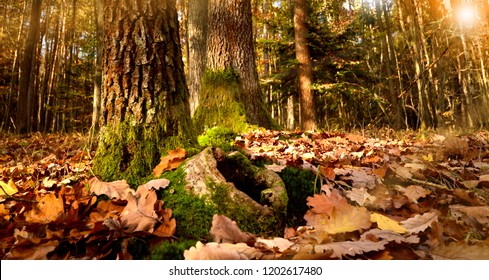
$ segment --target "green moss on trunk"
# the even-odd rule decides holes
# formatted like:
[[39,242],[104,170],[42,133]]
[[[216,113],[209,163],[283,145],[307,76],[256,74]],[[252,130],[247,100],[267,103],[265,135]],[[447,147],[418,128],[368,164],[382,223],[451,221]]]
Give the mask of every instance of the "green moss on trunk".
[[198,132],[202,132],[209,128],[217,126],[225,127],[239,133],[245,131],[251,127],[247,119],[244,106],[240,98],[243,90],[239,82],[238,77],[234,70],[230,69],[220,71],[206,71],[203,76],[200,97],[201,101],[194,116],[194,126]]
[[103,128],[97,151],[93,163],[93,170],[96,175],[101,177],[102,180],[109,181],[125,179],[131,186],[137,186],[146,181],[151,174],[152,169],[159,163],[161,156],[166,154],[169,149],[174,149],[177,147],[188,148],[195,147],[196,143],[191,124],[187,127],[181,123],[178,127],[178,133],[171,133],[177,135],[169,135],[168,129],[162,125],[131,124],[130,120],[118,123],[114,123]]

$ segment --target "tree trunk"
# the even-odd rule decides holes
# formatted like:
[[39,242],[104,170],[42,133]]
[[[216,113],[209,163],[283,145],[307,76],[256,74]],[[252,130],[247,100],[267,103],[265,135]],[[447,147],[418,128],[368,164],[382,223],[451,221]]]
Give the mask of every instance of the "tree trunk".
[[25,45],[23,58],[22,58],[19,94],[17,102],[16,123],[18,133],[25,133],[30,131],[31,121],[31,115],[33,98],[32,85],[33,81],[32,76],[32,72],[35,68],[35,60],[36,48],[40,30],[41,4],[42,0],[33,0],[32,2],[30,23],[28,35]]
[[[393,78],[394,72],[394,67],[397,68],[393,45],[388,15],[385,5],[382,0],[376,0],[375,2],[377,19],[379,30],[381,34],[381,38],[382,60],[385,72],[385,79],[387,80],[389,92],[388,94],[388,98],[391,104],[392,108],[393,119],[394,123],[393,124],[394,128],[399,129],[403,126],[402,110],[401,109],[398,98],[398,90],[395,85]],[[382,18],[382,14],[384,14],[384,21]]]
[[308,30],[306,25],[307,13],[307,4],[306,0],[295,0],[294,5],[294,23],[295,45],[296,57],[299,64],[298,70],[299,82],[299,88],[301,112],[301,123],[302,129],[308,131],[316,129],[316,120],[314,96],[311,87],[313,76],[312,66],[308,46]]
[[188,7],[188,34],[189,46],[188,69],[188,83],[190,98],[190,107],[191,115],[193,116],[198,105],[202,79],[206,64],[206,48],[207,32],[208,0],[189,0]]
[[103,12],[104,6],[102,1],[98,0],[94,0],[95,11],[96,29],[96,55],[93,86],[94,86],[93,95],[93,102],[92,125],[92,132],[96,132],[99,128],[100,110],[101,110],[100,105],[101,94],[102,84],[102,61],[104,43],[103,32],[104,15]]
[[161,155],[170,149],[195,145],[195,141],[188,102],[188,91],[186,87],[179,34],[178,19],[175,0],[149,0],[145,1],[131,0],[122,1],[114,0],[107,0],[105,4],[104,17],[104,36],[103,73],[104,77],[102,99],[101,124],[103,128],[98,150],[94,160],[94,171],[105,180],[126,179],[130,183],[136,184],[152,170],[159,160]]
[[218,125],[228,127],[237,131],[241,131],[247,128],[248,124],[253,124],[268,128],[272,127],[272,120],[266,108],[260,87],[255,62],[252,28],[251,7],[250,0],[210,0],[209,4],[206,71],[203,78],[200,96],[200,103],[194,118],[194,122],[199,130]]

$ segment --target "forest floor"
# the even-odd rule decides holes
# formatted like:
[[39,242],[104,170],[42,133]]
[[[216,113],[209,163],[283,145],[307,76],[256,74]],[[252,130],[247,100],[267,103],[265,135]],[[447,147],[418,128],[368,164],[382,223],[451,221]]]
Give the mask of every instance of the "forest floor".
[[[235,146],[254,160],[267,161],[265,167],[279,173],[287,166],[310,170],[316,174],[315,194],[303,202],[310,209],[304,214],[305,225],[285,228],[283,236],[261,237],[241,231],[235,223],[223,216],[214,216],[211,231],[212,241],[198,242],[184,252],[185,259],[489,259],[489,133],[483,131],[457,136],[431,132],[421,133],[388,131],[372,133],[307,133],[258,130],[237,137]],[[179,222],[172,217],[172,211],[156,198],[155,190],[166,187],[169,182],[163,179],[152,180],[134,190],[123,181],[103,182],[96,180],[90,169],[96,146],[83,134],[61,135],[36,133],[27,137],[5,136],[0,139],[0,259],[133,259],[130,245],[133,238],[144,238],[151,244],[172,239]]]

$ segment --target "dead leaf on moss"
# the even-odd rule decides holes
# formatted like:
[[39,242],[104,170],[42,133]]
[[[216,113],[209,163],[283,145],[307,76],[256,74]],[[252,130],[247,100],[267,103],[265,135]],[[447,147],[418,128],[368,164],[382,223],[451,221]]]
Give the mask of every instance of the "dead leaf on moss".
[[156,190],[164,189],[170,185],[170,180],[166,179],[162,178],[164,179],[157,179],[151,180],[148,182],[142,185],[144,187],[148,189],[149,190],[153,189]]
[[162,156],[161,158],[161,162],[154,168],[153,172],[154,178],[158,177],[165,171],[176,169],[185,159],[186,155],[186,150],[182,148],[178,148],[174,150],[169,150],[167,156]]
[[271,164],[269,165],[265,165],[265,168],[269,170],[273,171],[277,173],[281,172],[281,171],[287,167],[286,165]]
[[158,218],[155,209],[155,204],[158,199],[154,190],[149,190],[144,187],[139,187],[135,195],[128,193],[127,204],[120,216],[122,224],[125,228],[125,232],[130,233],[140,231],[152,233]]
[[211,231],[210,229],[210,234],[215,242],[224,243],[242,243],[253,244],[255,239],[250,233],[242,232],[239,228],[235,221],[233,221],[229,218],[223,215],[219,215],[215,214],[213,217]]

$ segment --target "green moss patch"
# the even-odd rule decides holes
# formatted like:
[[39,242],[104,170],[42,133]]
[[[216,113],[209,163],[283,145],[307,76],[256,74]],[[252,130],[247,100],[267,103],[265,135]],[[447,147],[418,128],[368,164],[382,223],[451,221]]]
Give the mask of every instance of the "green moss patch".
[[199,145],[203,147],[218,147],[222,149],[227,152],[228,152],[234,149],[234,143],[235,139],[238,134],[229,128],[223,127],[214,127],[204,132],[204,134],[198,136],[197,140]]
[[316,176],[312,171],[291,167],[287,167],[277,174],[282,178],[286,188],[288,197],[287,214],[287,222],[288,226],[300,226],[306,223],[303,217],[307,210],[309,209],[307,205],[307,197],[314,195],[314,184]]
[[242,101],[240,97],[242,90],[241,86],[238,80],[238,76],[232,68],[220,71],[206,71],[203,76],[200,97],[201,101],[196,111],[193,119],[195,128],[198,132],[202,132],[209,128],[217,126],[228,128],[239,133],[248,130],[250,127]]
[[166,154],[169,149],[174,149],[177,147],[187,148],[196,146],[196,142],[193,136],[193,131],[192,127],[181,127],[175,135],[169,135],[170,131],[162,125],[156,125],[132,124],[129,120],[104,127],[93,163],[93,172],[105,181],[111,181],[125,179],[132,186],[137,186],[149,180],[152,169],[159,163],[161,156]]
[[179,239],[188,240],[186,239],[197,240],[207,240],[209,237],[209,232],[212,225],[212,220],[213,216],[217,211],[216,207],[205,199],[205,197],[199,197],[191,193],[185,189],[186,182],[184,178],[185,174],[181,167],[174,171],[165,173],[160,177],[169,179],[171,183],[169,187],[163,191],[161,198],[164,202],[164,207],[169,208],[173,211],[173,216],[176,220],[177,224],[176,235]]

